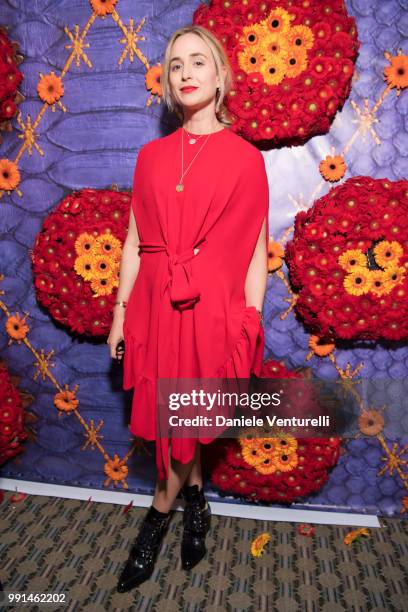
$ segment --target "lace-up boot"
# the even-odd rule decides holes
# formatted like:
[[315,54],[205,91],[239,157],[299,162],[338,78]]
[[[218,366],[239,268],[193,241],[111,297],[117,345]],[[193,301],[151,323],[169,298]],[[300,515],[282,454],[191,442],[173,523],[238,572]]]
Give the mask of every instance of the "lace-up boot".
[[125,592],[139,585],[150,577],[153,572],[156,559],[172,513],[161,513],[151,505],[142,523],[140,530],[132,547],[127,561],[120,575],[117,587],[118,592]]
[[186,503],[183,515],[183,523],[184,527],[181,548],[181,557],[183,569],[188,570],[193,568],[205,556],[206,552],[205,539],[211,523],[211,511],[204,495],[203,489],[199,490],[198,485],[189,486],[185,485],[182,490],[182,493]]

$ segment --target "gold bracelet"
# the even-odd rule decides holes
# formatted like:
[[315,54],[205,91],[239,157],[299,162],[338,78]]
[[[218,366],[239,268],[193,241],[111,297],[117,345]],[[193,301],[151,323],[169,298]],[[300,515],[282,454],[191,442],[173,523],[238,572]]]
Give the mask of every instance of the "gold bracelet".
[[116,300],[115,305],[119,305],[124,307],[125,309],[127,305],[127,301],[117,301]]

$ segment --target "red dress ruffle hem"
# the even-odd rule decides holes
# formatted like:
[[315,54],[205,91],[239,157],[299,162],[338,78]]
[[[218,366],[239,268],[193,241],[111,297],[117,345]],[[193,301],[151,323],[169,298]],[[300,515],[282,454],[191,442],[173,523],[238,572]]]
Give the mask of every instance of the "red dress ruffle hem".
[[[211,134],[184,179],[184,190],[179,192],[175,189],[181,174],[181,138],[184,138],[184,169],[188,166],[206,136],[191,145],[184,129],[179,128],[171,135],[151,141],[140,149],[134,173],[132,204],[139,236],[140,269],[128,300],[124,324],[125,355],[123,389],[134,389],[130,427],[132,434],[147,440],[156,440],[156,462],[159,479],[168,479],[168,439],[158,437],[157,401],[157,378],[249,378],[252,373],[260,377],[264,348],[264,332],[255,306],[246,306],[244,288],[247,273],[264,220],[266,220],[266,252],[268,248],[268,221],[269,191],[263,156],[255,147],[228,129]],[[171,442],[171,457],[187,464],[194,456],[197,439],[173,438]],[[212,442],[207,438],[197,438],[202,443]]]

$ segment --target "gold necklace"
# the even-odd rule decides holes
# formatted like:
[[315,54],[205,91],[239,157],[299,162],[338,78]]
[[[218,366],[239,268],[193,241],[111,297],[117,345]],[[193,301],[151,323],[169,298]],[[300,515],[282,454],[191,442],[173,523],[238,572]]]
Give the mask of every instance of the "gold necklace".
[[184,185],[182,181],[194,161],[203,148],[207,141],[211,135],[211,133],[207,135],[207,136],[200,148],[194,157],[185,171],[183,173],[184,161],[184,129],[181,127],[182,148],[181,146],[182,152],[181,169],[182,173],[179,180],[178,184],[176,186],[176,192],[180,192],[184,190]]
[[194,144],[199,140],[202,138],[202,134],[201,136],[200,134],[198,140],[195,136],[191,135],[186,129],[186,132],[189,138],[189,144]]

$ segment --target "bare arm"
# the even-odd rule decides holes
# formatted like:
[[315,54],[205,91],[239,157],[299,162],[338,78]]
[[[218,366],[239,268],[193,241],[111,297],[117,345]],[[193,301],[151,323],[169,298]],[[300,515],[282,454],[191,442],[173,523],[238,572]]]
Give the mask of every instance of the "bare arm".
[[248,271],[245,284],[246,306],[253,306],[262,311],[263,303],[266,290],[268,274],[268,262],[266,246],[266,218],[263,223],[251,261]]
[[[138,255],[139,239],[134,214],[131,207],[130,211],[128,232],[122,251],[119,284],[117,295],[117,301],[127,301],[129,297],[138,274],[140,263],[140,259]],[[115,306],[115,314],[123,311],[123,307]]]
[[[131,207],[130,212],[128,231],[127,236],[122,251],[120,271],[119,284],[116,301],[127,301],[130,295],[138,274],[140,265],[140,259],[138,254],[139,240],[134,214]],[[123,338],[123,326],[125,314],[125,308],[120,305],[114,305],[113,322],[107,342],[109,344],[111,357],[115,359],[117,345]]]

